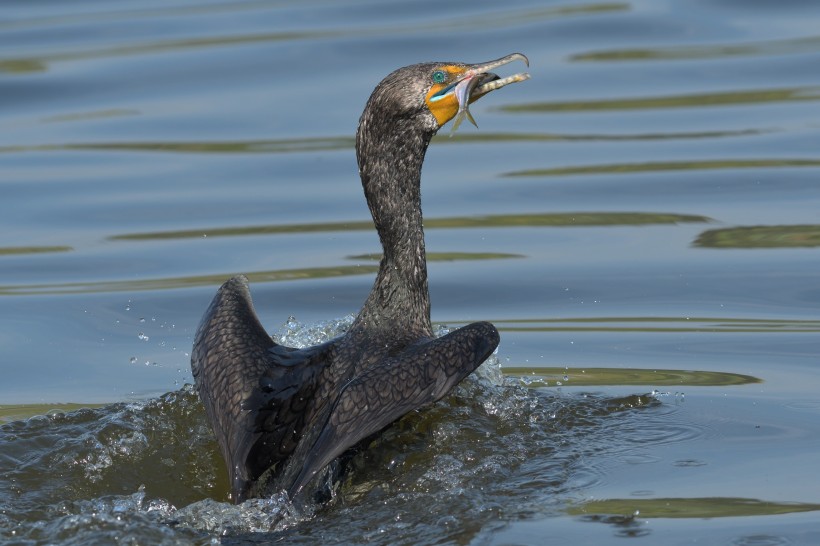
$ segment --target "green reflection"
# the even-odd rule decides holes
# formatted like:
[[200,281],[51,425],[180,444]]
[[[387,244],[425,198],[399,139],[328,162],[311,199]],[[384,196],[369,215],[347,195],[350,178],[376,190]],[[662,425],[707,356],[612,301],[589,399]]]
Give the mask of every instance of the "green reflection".
[[565,386],[652,386],[656,387],[667,386],[679,387],[728,386],[761,383],[761,379],[748,375],[712,371],[626,368],[589,368],[577,369],[562,367],[505,367],[501,369],[505,375],[521,377],[529,387],[557,386],[561,384]]
[[[507,253],[489,253],[445,252],[428,252],[426,255],[428,261],[440,262],[451,261],[493,260],[500,259],[524,258],[524,255]],[[348,256],[348,259],[355,260],[380,261],[383,255],[379,253],[368,254]]]
[[620,49],[585,53],[571,56],[569,60],[577,62],[593,61],[597,62],[606,61],[677,60],[712,59],[739,56],[785,55],[799,53],[814,53],[820,50],[820,37],[814,36],[804,38],[764,41],[735,44],[723,44],[697,45],[670,47],[658,47],[650,49]]
[[[0,148],[0,153],[38,152],[49,151],[85,151],[89,150],[100,151],[157,152],[182,153],[283,153],[329,151],[348,149],[353,149],[355,142],[353,137],[314,137],[310,138],[241,141],[183,142],[118,142],[65,144],[22,146],[9,146]],[[76,114],[73,118],[78,119]]]
[[[96,293],[130,291],[162,290],[219,285],[232,275],[227,273],[193,276],[160,278],[150,279],[77,282],[0,286],[0,295],[31,295]],[[278,270],[245,273],[251,282],[268,282],[326,278],[375,273],[379,267],[375,265],[352,265],[348,266]]]
[[708,317],[584,317],[578,318],[529,319],[497,321],[496,325],[505,331],[516,332],[645,332],[670,333],[789,333],[820,332],[820,320],[790,320]]
[[[355,137],[314,137],[287,139],[274,139],[239,141],[117,142],[101,142],[10,146],[0,147],[0,153],[11,153],[65,151],[153,152],[159,153],[224,154],[240,153],[247,154],[306,153],[324,151],[354,150]],[[583,141],[652,141],[656,140],[728,138],[771,133],[772,129],[749,129],[733,131],[684,132],[624,134],[580,134],[576,135],[541,133],[494,133],[490,132],[460,133],[452,137],[441,135],[435,137],[436,145],[446,145],[472,143]],[[114,109],[95,112],[78,113],[44,118],[43,122],[56,122],[75,121],[95,118],[136,115],[140,112],[124,109]]]
[[780,102],[820,101],[820,87],[807,86],[802,87],[711,93],[707,93],[654,97],[556,102],[540,102],[501,106],[497,108],[505,112],[520,113],[593,111],[610,110],[637,110],[648,109],[701,107]]
[[[664,213],[615,212],[579,212],[575,213],[546,213],[439,218],[425,219],[425,229],[445,229],[507,227],[575,227],[598,226],[630,226],[656,224],[701,223],[712,222],[710,218],[704,216]],[[343,231],[348,232],[374,229],[372,221],[352,221],[325,223],[302,224],[268,225],[191,230],[184,230],[144,233],[122,234],[109,237],[108,240],[122,240],[139,241],[215,237],[326,232]]]
[[0,247],[0,256],[5,255],[14,255],[37,254],[44,253],[67,252],[75,250],[69,246],[29,246],[27,247]]
[[820,510],[820,504],[789,502],[774,502],[755,499],[730,497],[707,497],[705,498],[668,498],[646,499],[615,499],[595,500],[571,507],[566,511],[571,515],[606,514],[619,514],[630,517],[639,512],[639,518],[707,518],[775,515]]
[[102,46],[88,50],[47,54],[39,57],[23,57],[7,59],[0,59],[0,71],[9,71],[8,66],[42,66],[44,70],[50,63],[135,55],[140,55],[156,53],[176,52],[181,50],[276,42],[280,41],[315,40],[342,36],[346,33],[342,31],[295,31],[291,32],[281,32],[227,36],[223,35],[198,38],[188,38],[163,41],[157,40],[152,42],[106,47]]
[[85,404],[64,403],[60,404],[32,404],[10,405],[0,406],[0,423],[24,419],[37,415],[47,415],[74,411],[85,408],[96,408],[101,407],[105,404]]
[[701,139],[730,138],[757,135],[774,132],[774,129],[745,129],[739,130],[687,132],[649,133],[623,134],[562,134],[540,133],[525,133],[461,132],[452,136],[440,134],[433,139],[437,144],[470,143],[527,142],[537,142],[610,141],[647,141],[681,139]]
[[515,171],[504,173],[503,176],[514,177],[558,176],[608,174],[615,174],[672,171],[710,170],[760,168],[773,168],[816,167],[820,166],[820,159],[726,159],[725,160],[652,162],[587,165]]
[[46,64],[38,60],[34,59],[21,58],[21,59],[0,60],[0,72],[4,72],[12,74],[24,74],[36,72],[44,72],[47,68]]
[[[0,286],[0,296],[18,295],[73,294],[132,291],[151,291],[219,285],[230,277],[230,272],[209,275],[159,278],[154,279],[98,281]],[[378,264],[358,265],[262,271],[246,273],[250,281],[257,283],[284,281],[321,279],[366,274],[375,274],[378,270]],[[428,261],[481,260],[512,258],[520,257],[519,255],[498,253],[470,253],[453,252],[449,253],[432,253],[428,255]],[[371,261],[370,256],[364,256],[363,260]]]
[[[111,109],[99,110],[50,116],[42,119],[42,123],[53,123],[70,122],[97,119],[103,119],[139,115],[141,111],[133,109],[113,108]],[[102,146],[108,145],[104,143]]]
[[697,246],[709,248],[800,248],[820,246],[820,225],[781,225],[779,226],[758,226],[727,228],[710,230],[701,233],[693,244]]
[[[235,46],[286,41],[313,41],[351,37],[359,40],[364,37],[393,36],[400,34],[451,32],[476,32],[490,29],[496,32],[503,27],[517,27],[523,23],[532,24],[539,21],[589,14],[629,10],[629,4],[620,2],[609,2],[572,6],[561,6],[544,8],[500,11],[466,18],[462,16],[447,18],[441,17],[423,22],[392,26],[311,30],[299,30],[251,34],[227,35],[223,34],[130,44],[107,46],[101,45],[87,50],[56,52],[39,56],[0,59],[0,71],[15,73],[8,68],[31,67],[40,66],[44,71],[49,63],[122,56],[153,54],[195,49]],[[161,17],[163,12],[157,12]]]

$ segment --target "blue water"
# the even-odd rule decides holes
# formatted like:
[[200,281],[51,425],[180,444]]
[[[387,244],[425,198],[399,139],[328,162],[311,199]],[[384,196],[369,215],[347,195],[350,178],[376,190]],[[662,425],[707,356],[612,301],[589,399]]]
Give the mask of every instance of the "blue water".
[[[99,2],[7,1],[0,5],[0,415],[0,540],[20,543],[207,542],[229,526],[235,536],[332,543],[608,544],[627,537],[653,544],[812,544],[820,541],[816,464],[820,446],[817,364],[820,353],[820,4],[808,1],[452,2]],[[378,80],[397,67],[428,60],[479,62],[518,51],[528,54],[532,79],[498,91],[471,106],[480,129],[464,124],[452,139],[446,127],[428,151],[422,183],[433,321],[450,326],[492,319],[502,332],[497,364],[509,377],[471,383],[425,416],[411,417],[363,456],[334,504],[267,525],[211,526],[209,517],[228,510],[223,470],[197,399],[182,387],[191,381],[189,353],[196,324],[220,282],[237,272],[250,275],[256,308],[270,332],[303,334],[319,323],[355,314],[371,287],[378,243],[359,186],[352,138],[365,101]],[[103,407],[68,414],[74,405]],[[238,519],[261,516],[249,506]]]

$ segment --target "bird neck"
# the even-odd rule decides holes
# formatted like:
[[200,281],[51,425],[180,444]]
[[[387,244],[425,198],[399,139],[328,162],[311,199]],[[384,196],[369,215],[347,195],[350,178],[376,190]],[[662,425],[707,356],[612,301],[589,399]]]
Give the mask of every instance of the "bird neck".
[[421,204],[420,177],[424,157],[432,135],[420,130],[413,123],[412,119],[399,119],[387,124],[382,120],[369,117],[366,109],[360,122],[356,145],[359,169],[365,195],[383,250],[383,255],[373,288],[356,321],[369,328],[389,330],[395,335],[407,335],[409,340],[431,335],[430,309]]

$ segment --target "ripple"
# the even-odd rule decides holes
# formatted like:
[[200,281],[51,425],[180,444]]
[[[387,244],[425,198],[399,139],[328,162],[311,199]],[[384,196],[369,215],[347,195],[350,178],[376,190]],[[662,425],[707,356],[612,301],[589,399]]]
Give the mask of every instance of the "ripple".
[[793,543],[788,538],[773,535],[761,534],[749,535],[739,537],[731,541],[731,544],[735,546],[787,546]]
[[779,88],[706,93],[697,93],[681,95],[579,101],[555,102],[540,102],[501,106],[500,110],[513,113],[530,113],[617,110],[638,110],[664,108],[697,108],[778,102],[796,102],[820,100],[820,87],[814,86]]
[[716,497],[706,498],[639,498],[594,500],[573,506],[567,512],[573,515],[590,515],[627,514],[631,515],[640,514],[640,518],[688,518],[693,519],[726,517],[759,516],[820,511],[820,505],[794,502],[773,502],[749,498]]
[[747,56],[754,57],[814,53],[820,50],[820,36],[808,36],[783,40],[762,40],[753,42],[688,45],[658,47],[650,49],[615,49],[577,54],[570,57],[570,61],[592,61],[599,62],[681,60],[706,59],[718,59],[737,56]]
[[820,225],[816,224],[804,225],[746,226],[709,230],[702,232],[693,243],[694,246],[710,248],[810,248],[820,246]]
[[809,412],[811,413],[820,412],[820,401],[810,401],[800,401],[788,403],[783,406],[787,408],[796,411],[805,412]]
[[673,461],[673,466],[680,467],[697,467],[704,466],[708,464],[704,461],[696,459],[684,459],[680,460]]
[[621,175],[635,173],[651,173],[675,171],[700,171],[752,169],[793,168],[815,168],[820,167],[820,159],[805,158],[787,158],[735,159],[731,158],[712,160],[666,161],[649,161],[637,163],[624,163],[590,164],[514,171],[503,173],[504,177],[542,177],[582,175]]

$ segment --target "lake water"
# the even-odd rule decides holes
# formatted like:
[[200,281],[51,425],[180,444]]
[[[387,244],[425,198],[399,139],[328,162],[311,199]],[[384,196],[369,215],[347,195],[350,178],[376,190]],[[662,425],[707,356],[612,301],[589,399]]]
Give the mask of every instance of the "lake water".
[[[0,541],[10,544],[202,544],[206,543],[545,544],[678,544],[788,545],[820,543],[820,379],[820,3],[804,0],[632,0],[628,2],[234,1],[5,1],[0,8]],[[503,338],[495,359],[434,408],[406,417],[353,459],[332,502],[298,509],[277,498],[230,506],[223,464],[190,383],[189,353],[196,324],[219,284],[234,273],[248,273],[257,309],[271,333],[299,344],[342,331],[371,288],[379,249],[358,180],[352,141],[358,118],[374,84],[396,67],[428,60],[480,62],[517,51],[528,54],[532,79],[494,93],[472,106],[480,131],[465,123],[451,139],[446,127],[427,152],[423,188],[433,321],[452,328],[477,319],[495,321]]]

